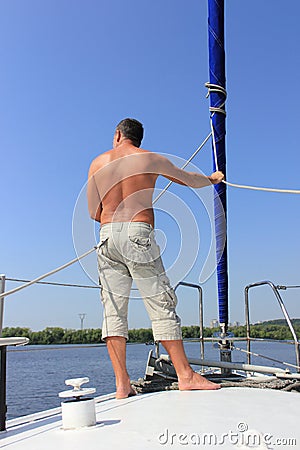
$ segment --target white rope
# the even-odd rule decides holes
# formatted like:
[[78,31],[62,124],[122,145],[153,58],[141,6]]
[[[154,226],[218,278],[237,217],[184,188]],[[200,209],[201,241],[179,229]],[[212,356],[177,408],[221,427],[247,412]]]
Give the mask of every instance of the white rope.
[[208,98],[211,92],[215,92],[216,93],[221,94],[224,96],[224,100],[217,106],[212,107],[211,105],[208,110],[212,113],[212,117],[217,111],[217,113],[221,113],[226,116],[225,105],[227,96],[227,92],[226,89],[219,85],[213,84],[212,84],[208,82],[204,84],[208,89],[208,94],[207,92],[206,98]]
[[[216,85],[208,83],[204,84],[208,89],[208,94],[205,96],[208,97],[211,92],[222,93],[225,98],[223,102],[217,107],[210,107],[209,110],[212,113],[210,117],[210,123],[212,140],[214,157],[215,165],[217,171],[219,171],[217,156],[216,143],[215,136],[215,132],[213,124],[212,119],[215,113],[221,113],[227,115],[224,108],[227,94],[225,89],[221,86]],[[232,187],[251,190],[271,192],[282,193],[296,194],[300,194],[300,190],[292,189],[271,188],[265,187],[261,187],[249,185],[244,185],[233,183],[223,180],[222,182],[227,185]]]
[[217,156],[216,144],[215,137],[214,129],[212,119],[211,117],[210,121],[211,131],[213,147],[214,157],[216,170],[219,171]]
[[288,189],[269,188],[267,187],[259,187],[247,185],[241,185],[233,183],[223,180],[222,182],[227,185],[233,187],[244,189],[254,190],[261,191],[274,192],[281,193],[300,194],[300,190]]
[[40,276],[33,280],[20,286],[0,294],[0,299],[7,296],[17,292],[36,283],[45,278],[62,270],[68,267],[81,259],[85,257],[94,251],[95,251],[95,247],[93,247],[93,248],[86,252],[80,256],[61,266],[45,274]]

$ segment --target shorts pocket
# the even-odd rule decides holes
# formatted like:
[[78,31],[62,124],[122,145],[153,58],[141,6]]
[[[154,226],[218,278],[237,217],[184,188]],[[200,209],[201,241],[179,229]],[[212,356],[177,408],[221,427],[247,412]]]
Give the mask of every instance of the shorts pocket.
[[171,287],[169,279],[166,275],[167,274],[163,273],[159,275],[159,277],[160,285],[163,290],[164,299],[167,307],[175,308],[177,304],[177,297],[175,293],[173,288]]
[[129,236],[129,239],[130,241],[136,249],[143,251],[147,251],[150,249],[151,245],[151,241],[150,237],[140,236]]

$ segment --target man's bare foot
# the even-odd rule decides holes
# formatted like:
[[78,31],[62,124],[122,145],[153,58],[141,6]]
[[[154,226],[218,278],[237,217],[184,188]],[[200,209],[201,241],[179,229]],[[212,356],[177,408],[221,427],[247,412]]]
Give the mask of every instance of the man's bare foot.
[[121,387],[117,388],[116,393],[116,399],[124,399],[133,396],[137,395],[136,394],[135,390],[129,384],[129,387]]
[[199,374],[195,372],[192,372],[190,377],[186,378],[181,378],[178,382],[179,391],[180,390],[216,390],[221,388],[221,385],[212,382],[208,380]]

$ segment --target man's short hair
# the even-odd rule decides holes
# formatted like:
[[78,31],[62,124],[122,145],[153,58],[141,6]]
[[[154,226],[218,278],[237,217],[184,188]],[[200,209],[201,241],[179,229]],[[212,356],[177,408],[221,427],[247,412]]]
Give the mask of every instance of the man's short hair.
[[127,119],[124,119],[117,125],[116,130],[118,130],[123,134],[125,138],[130,139],[132,142],[136,147],[140,147],[143,138],[144,132],[143,126],[138,120],[130,118],[125,118]]

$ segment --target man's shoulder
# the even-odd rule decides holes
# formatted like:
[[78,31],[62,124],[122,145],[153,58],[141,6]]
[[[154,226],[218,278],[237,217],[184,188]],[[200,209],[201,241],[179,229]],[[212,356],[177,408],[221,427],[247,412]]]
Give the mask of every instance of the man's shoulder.
[[154,152],[148,150],[140,149],[143,155],[145,155],[150,164],[151,167],[155,173],[159,174],[163,174],[169,166],[171,164],[170,160],[161,154]]
[[111,149],[99,155],[91,162],[90,167],[90,172],[95,172],[105,165],[110,158],[110,154],[112,151],[112,149]]
[[143,154],[146,156],[146,155],[151,159],[155,161],[163,161],[161,160],[165,159],[162,155],[156,152],[149,150],[141,148],[139,148],[137,153],[140,154],[142,153]]
[[[135,158],[139,156],[145,158],[145,162],[153,168],[154,166],[155,172],[163,169],[165,165],[168,161],[168,159],[158,153],[146,149],[140,148],[136,148],[137,151],[123,152],[120,154],[114,149],[109,150],[97,156],[92,162],[90,166],[89,172],[90,176],[94,174],[108,164],[116,162],[116,163],[121,159],[125,158],[124,161],[131,158]],[[135,160],[133,160],[134,165]]]

